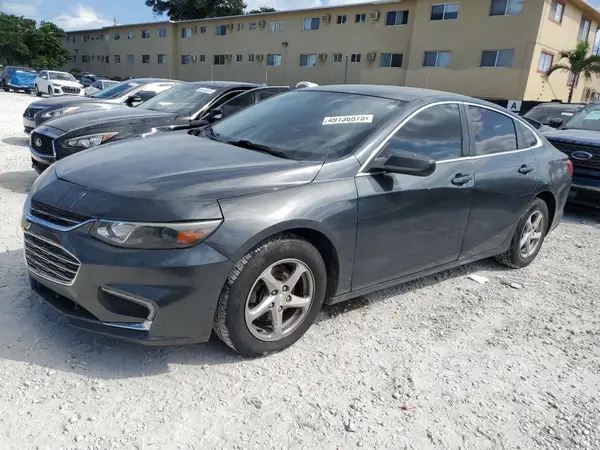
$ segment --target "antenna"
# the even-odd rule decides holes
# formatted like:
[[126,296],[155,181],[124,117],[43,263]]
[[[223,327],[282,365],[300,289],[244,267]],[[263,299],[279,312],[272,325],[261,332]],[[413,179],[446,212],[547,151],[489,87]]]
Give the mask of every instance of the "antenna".
[[117,20],[115,15],[113,15],[113,25],[116,26],[117,24]]

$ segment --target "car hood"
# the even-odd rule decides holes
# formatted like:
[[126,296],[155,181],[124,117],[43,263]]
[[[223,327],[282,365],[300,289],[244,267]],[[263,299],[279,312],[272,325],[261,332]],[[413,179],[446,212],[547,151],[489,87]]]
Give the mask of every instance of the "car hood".
[[75,81],[59,80],[49,80],[49,82],[53,85],[65,86],[70,87],[82,88],[82,86],[79,82]]
[[82,152],[60,161],[56,165],[56,175],[61,179],[82,186],[126,198],[183,202],[212,201],[229,197],[283,188],[312,182],[323,164],[319,162],[302,162],[285,159],[257,151],[250,150],[191,135],[186,132],[171,132],[144,139],[135,139],[115,143]]
[[53,97],[42,100],[36,101],[29,105],[42,108],[69,106],[81,103],[102,102],[106,102],[109,100],[103,99],[98,99],[86,97]]
[[143,121],[155,119],[168,119],[176,117],[176,114],[160,112],[144,109],[140,109],[122,106],[124,107],[98,111],[81,111],[77,114],[63,116],[52,120],[52,127],[64,131],[72,131],[79,128],[92,128],[101,124],[103,129],[108,127],[112,124],[119,123],[131,124],[138,121]]
[[600,131],[596,131],[576,129],[552,129],[552,131],[542,132],[543,136],[552,141],[558,141],[587,145],[600,146]]

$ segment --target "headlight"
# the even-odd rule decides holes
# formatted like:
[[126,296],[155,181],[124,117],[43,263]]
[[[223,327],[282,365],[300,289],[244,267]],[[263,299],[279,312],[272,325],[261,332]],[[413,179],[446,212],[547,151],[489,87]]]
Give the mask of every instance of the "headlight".
[[118,132],[109,132],[105,133],[100,133],[92,135],[83,136],[67,140],[65,144],[70,147],[88,148],[97,146],[106,142],[118,134]]
[[80,107],[76,107],[72,106],[74,107],[67,107],[54,110],[42,113],[42,117],[47,118],[52,118],[64,115],[70,114],[80,109]]
[[149,223],[136,223],[105,221],[99,221],[94,224],[90,233],[95,237],[110,244],[121,247],[140,249],[173,249],[190,247],[199,243],[216,230],[222,222],[222,219],[183,223],[167,223],[163,224]]

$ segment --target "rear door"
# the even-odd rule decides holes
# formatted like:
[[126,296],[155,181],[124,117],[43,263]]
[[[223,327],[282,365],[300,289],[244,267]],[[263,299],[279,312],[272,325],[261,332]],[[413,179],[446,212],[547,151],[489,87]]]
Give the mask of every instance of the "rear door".
[[522,212],[533,196],[538,182],[538,166],[533,150],[542,144],[528,126],[508,113],[479,105],[467,104],[466,107],[471,138],[471,150],[475,179],[473,202],[461,257],[469,257],[485,253],[497,249],[511,236],[512,231]]

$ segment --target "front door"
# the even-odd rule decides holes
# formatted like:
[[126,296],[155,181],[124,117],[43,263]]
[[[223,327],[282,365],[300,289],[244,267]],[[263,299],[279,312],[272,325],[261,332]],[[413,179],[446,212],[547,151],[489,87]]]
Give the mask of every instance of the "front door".
[[425,155],[437,160],[436,171],[426,177],[391,173],[371,173],[359,174],[356,179],[358,195],[358,230],[352,288],[356,290],[455,261],[459,257],[471,207],[473,173],[471,159],[463,156],[468,154],[468,141],[464,116],[461,112],[461,106],[454,103],[445,103],[426,107],[412,118],[394,134],[384,152],[405,151]]

